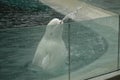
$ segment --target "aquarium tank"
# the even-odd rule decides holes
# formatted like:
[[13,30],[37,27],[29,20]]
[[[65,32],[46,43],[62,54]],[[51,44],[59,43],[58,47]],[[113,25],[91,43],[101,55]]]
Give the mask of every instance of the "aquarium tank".
[[[62,13],[62,9],[60,10],[55,10],[64,7],[62,6],[58,6],[54,4],[50,5],[52,0],[47,4],[46,0],[0,0],[0,5],[1,3],[0,10],[0,79],[3,80],[87,80],[103,75],[108,74],[112,72],[119,71],[120,67],[120,43],[119,31],[120,29],[120,18],[119,14],[102,10],[103,12],[96,11],[98,8],[90,6],[90,8],[86,7],[88,3],[87,0],[79,0],[85,2],[84,7],[80,7],[72,11],[67,10]],[[88,13],[84,14],[82,13],[89,12],[85,10],[92,10],[92,13]],[[94,12],[99,13],[94,16],[91,16]],[[88,0],[91,1],[95,2],[95,0]],[[58,3],[56,2],[53,0],[53,3]],[[71,7],[75,7],[73,4]],[[102,17],[101,14],[105,14]],[[83,15],[84,17],[80,17]]]

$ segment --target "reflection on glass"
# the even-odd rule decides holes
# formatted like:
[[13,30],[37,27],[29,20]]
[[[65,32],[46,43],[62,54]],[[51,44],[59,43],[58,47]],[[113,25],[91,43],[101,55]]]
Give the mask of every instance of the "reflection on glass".
[[112,71],[117,70],[118,48],[118,16],[110,16],[112,17],[108,17],[91,20],[87,21],[75,22],[70,24],[71,28],[71,48],[71,80],[84,79],[86,79],[92,77],[97,76],[101,74],[107,73]]

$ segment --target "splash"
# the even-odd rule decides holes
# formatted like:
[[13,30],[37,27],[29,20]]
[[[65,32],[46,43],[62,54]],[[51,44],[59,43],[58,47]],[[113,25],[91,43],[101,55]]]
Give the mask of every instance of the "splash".
[[62,20],[63,22],[68,19],[70,18],[73,19],[78,16],[78,11],[83,7],[78,7],[78,8],[65,16]]

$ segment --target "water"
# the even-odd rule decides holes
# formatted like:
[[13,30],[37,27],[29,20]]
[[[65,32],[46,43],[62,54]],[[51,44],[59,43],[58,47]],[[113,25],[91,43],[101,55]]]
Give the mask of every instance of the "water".
[[70,41],[71,45],[71,71],[75,69],[78,69],[86,66],[86,65],[91,63],[92,62],[93,62],[101,56],[106,52],[108,48],[108,44],[104,37],[101,36],[95,32],[91,29],[84,26],[78,23],[72,23],[71,28],[71,43]]
[[9,6],[16,7],[23,9],[30,10],[38,9],[42,9],[44,7],[41,7],[41,2],[40,4],[39,0],[0,0],[0,3],[5,4]]
[[[44,7],[41,7],[41,3],[40,2],[41,0],[26,0],[28,1],[24,0],[14,0],[16,1],[10,0],[0,0],[0,2],[6,4],[10,6],[17,7],[22,9],[33,10],[37,10],[35,9],[42,10],[40,9],[44,10]],[[90,4],[103,8],[117,13],[120,13],[120,0],[81,0],[79,1],[84,1]],[[64,1],[66,2],[67,0]],[[43,0],[44,1],[46,0]],[[74,1],[73,2],[74,4]]]
[[[9,12],[5,13],[1,12],[0,15],[0,26],[4,27],[2,28],[21,27],[30,27],[28,28],[10,29],[6,29],[0,30],[0,75],[0,79],[3,80],[48,80],[57,77],[67,74],[68,74],[68,70],[67,69],[61,74],[58,70],[58,75],[56,75],[50,74],[39,68],[37,69],[38,71],[31,70],[31,63],[38,44],[42,37],[45,31],[46,26],[32,27],[33,26],[37,26],[43,24],[47,24],[49,20],[50,20],[55,17],[59,17],[63,19],[63,21],[67,19],[68,17],[59,16],[54,12],[51,11],[51,8],[49,13],[46,11],[50,8],[48,8],[44,11],[43,9],[43,12],[30,12],[32,13],[26,12]],[[87,27],[77,23],[72,23],[71,26],[71,34],[70,39],[71,47],[70,45],[71,55],[70,53],[71,59],[71,72],[78,71],[76,70],[81,69],[84,67],[88,66],[95,61],[105,54],[108,48],[108,44],[106,40],[106,39],[90,28]],[[68,44],[68,37],[67,33],[68,29],[66,25],[64,25],[65,27],[63,34],[63,38],[66,44],[67,46]],[[66,60],[66,67],[68,67],[68,60]],[[74,16],[74,10],[72,14]],[[71,15],[71,13],[67,15]],[[97,23],[96,27],[98,25]]]
[[71,17],[71,19],[74,19],[76,16],[77,18],[78,12],[82,7],[78,7],[75,11],[71,12],[65,16],[62,20],[63,22]]
[[[32,60],[38,44],[43,35],[45,30],[45,26],[41,26],[41,27],[26,28],[2,30],[0,32],[0,54],[0,78],[3,80],[48,80],[56,77],[61,76],[68,73],[68,70],[64,71],[65,72],[61,74],[60,72],[60,75],[58,70],[58,75],[53,75],[46,72],[40,69],[38,69],[38,71],[31,70],[30,67]],[[105,39],[101,36],[89,28],[86,27],[82,25],[74,24],[73,23],[71,30],[71,67],[71,71],[76,71],[77,69],[81,69],[86,66],[88,65],[97,59],[101,56],[107,51],[108,45]],[[63,38],[66,44],[67,45],[68,45],[67,36],[67,27],[65,27],[63,35]],[[66,62],[66,67],[68,67],[67,60]],[[73,27],[76,26],[78,27]]]
[[10,6],[3,4],[0,3],[0,29],[7,28],[14,28],[27,27],[31,27],[41,25],[47,25],[48,22],[52,19],[56,17],[57,18],[61,19],[65,16],[61,14],[52,9],[47,6],[42,4],[43,3],[39,3],[40,7],[40,9],[36,11],[32,11],[20,9],[19,8]]
[[96,6],[110,11],[114,12],[118,14],[120,14],[120,0],[82,0],[88,3]]

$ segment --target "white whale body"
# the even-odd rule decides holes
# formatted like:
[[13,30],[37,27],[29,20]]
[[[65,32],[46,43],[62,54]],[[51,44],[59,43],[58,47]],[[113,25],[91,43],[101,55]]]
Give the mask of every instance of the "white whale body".
[[33,60],[32,64],[35,65],[42,67],[42,69],[46,70],[47,71],[51,72],[55,71],[59,69],[65,64],[65,60],[67,56],[67,50],[64,42],[62,38],[62,36],[63,26],[58,24],[62,24],[64,23],[60,20],[56,18],[55,18],[51,20],[48,24],[46,28],[46,29],[45,33],[43,37],[38,45],[35,55],[33,59]]

